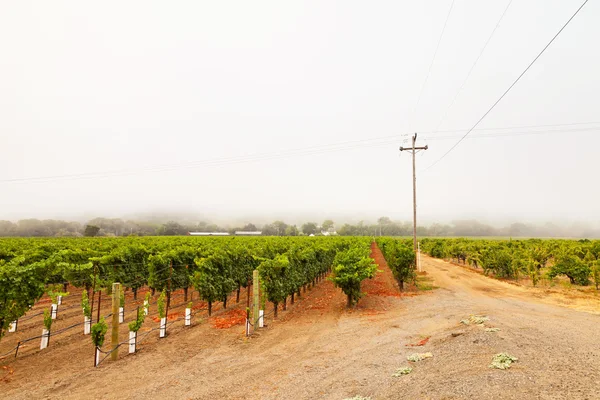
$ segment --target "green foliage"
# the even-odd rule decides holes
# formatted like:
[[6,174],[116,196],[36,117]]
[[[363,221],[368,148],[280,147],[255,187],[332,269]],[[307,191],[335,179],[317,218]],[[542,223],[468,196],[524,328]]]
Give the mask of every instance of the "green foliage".
[[512,356],[507,353],[500,353],[493,356],[492,361],[489,367],[492,368],[500,369],[504,370],[510,368],[512,363],[519,360],[518,359],[518,358]]
[[592,276],[595,284],[596,290],[600,290],[600,260],[596,260],[598,261],[595,261],[592,267]]
[[318,228],[316,223],[312,222],[308,222],[308,223],[303,224],[301,228],[302,232],[306,235],[315,234],[318,232]]
[[485,274],[493,272],[496,277],[501,278],[513,278],[516,274],[513,264],[513,260],[509,251],[498,246],[494,246],[486,249],[482,252],[481,262]]
[[151,298],[151,294],[150,292],[146,292],[144,303],[144,307],[147,313],[148,311],[149,313],[150,302]]
[[94,267],[92,262],[88,262],[88,260],[91,255],[80,254],[81,258],[85,260],[85,261],[71,263],[67,262],[61,262],[62,272],[64,279],[72,283],[76,287],[83,287],[87,290],[92,288],[94,281]]
[[572,284],[584,285],[588,285],[591,271],[590,266],[588,265],[576,255],[567,254],[560,257],[554,265],[550,269],[548,275],[551,279],[558,275],[566,275]]
[[396,370],[396,371],[393,375],[392,373],[392,377],[399,377],[401,376],[410,374],[413,370],[411,367],[404,367]]
[[91,309],[88,296],[87,291],[83,290],[82,293],[81,308],[82,306],[83,313],[85,317],[91,318]]
[[92,325],[91,330],[91,337],[93,344],[97,347],[101,347],[104,343],[105,337],[108,327],[103,317],[98,322]]
[[417,362],[421,361],[425,359],[432,358],[433,356],[434,355],[430,352],[425,352],[427,353],[414,353],[408,356],[407,355],[407,360],[413,362]]
[[59,296],[66,297],[70,293],[66,292],[60,291],[58,286],[56,285],[52,285],[52,286],[48,288],[47,293],[48,295],[51,299],[52,304],[57,304],[58,302],[58,298]]
[[0,264],[0,340],[8,329],[10,323],[23,316],[44,293],[45,273],[45,264],[41,262],[28,263],[25,256],[19,256],[11,259],[10,261]]
[[377,266],[369,255],[370,252],[368,248],[358,247],[351,247],[350,249],[343,251],[337,253],[333,262],[333,270],[330,280],[346,294],[348,300],[347,305],[350,307],[356,304],[362,295],[360,291],[361,283],[364,279],[373,278],[377,271]]
[[[589,284],[590,275],[594,278],[594,266],[600,257],[600,241],[580,240],[544,240],[538,239],[514,240],[432,239],[423,239],[421,243],[422,250],[438,257],[447,254],[456,257],[461,254],[465,254],[470,264],[482,265],[486,274],[492,273],[498,278],[517,278],[521,273],[529,276],[535,287],[543,276],[550,279],[560,275],[568,276],[571,284],[585,285]],[[541,275],[542,268],[547,268],[547,274]]]
[[262,288],[268,301],[272,302],[276,307],[279,303],[283,302],[290,292],[290,285],[286,278],[286,274],[290,265],[289,261],[286,255],[278,255],[273,259],[265,260],[259,265],[258,269]]
[[525,261],[527,272],[531,280],[534,287],[538,284],[540,276],[539,269],[536,261],[532,259],[529,259]]
[[93,225],[87,225],[85,228],[84,232],[84,236],[89,237],[94,237],[99,233],[100,229],[100,227]]
[[[296,293],[304,286],[313,283],[330,269],[336,253],[356,247],[368,248],[368,239],[341,237],[174,237],[35,238],[0,238],[0,338],[4,335],[10,323],[22,317],[44,293],[44,288],[67,281],[71,285],[91,290],[95,282],[96,288],[108,287],[114,282],[121,282],[123,286],[134,291],[148,284],[158,290],[188,288],[193,280],[205,300],[222,301],[234,290],[247,284],[254,269],[264,260],[273,260],[284,254],[289,263],[282,276],[286,296]],[[428,239],[421,240],[421,250],[437,257],[454,257],[475,267],[484,266],[486,271],[503,277],[515,277],[521,274],[529,275],[534,283],[548,276],[545,272],[553,270],[551,275],[569,271],[575,284],[587,283],[590,279],[599,282],[596,264],[600,257],[600,241],[546,240],[535,239],[517,240]],[[390,220],[382,219],[379,224],[372,227],[362,224],[354,226],[356,235],[394,234],[398,231]],[[91,222],[108,232],[123,232],[116,226],[106,225],[107,221]],[[411,240],[397,240],[399,245],[412,249]],[[577,258],[564,262],[566,254]],[[285,224],[276,223],[280,234]],[[172,261],[173,267],[169,288],[170,265]],[[386,246],[380,245],[384,254]]]
[[125,307],[125,294],[123,289],[121,289],[119,297],[119,301],[120,307]]
[[444,244],[442,240],[435,240],[429,250],[429,255],[436,258],[443,258],[447,257],[447,252]]
[[145,320],[145,315],[143,311],[143,309],[138,309],[136,317],[136,319],[128,324],[129,331],[138,332]]
[[162,318],[166,317],[166,290],[163,289],[157,300],[157,306],[159,317]]
[[397,240],[385,238],[378,238],[377,242],[385,258],[388,265],[392,271],[394,276],[398,283],[401,290],[403,290],[405,282],[416,279],[414,270],[415,264],[415,254],[413,250],[402,242]]
[[137,294],[137,290],[143,286],[148,282],[150,268],[148,264],[149,251],[146,247],[139,243],[134,242],[132,243],[126,243],[113,249],[107,249],[110,251],[97,259],[97,263],[102,272],[110,276],[110,283],[115,282],[120,282],[124,288],[129,288],[133,290],[135,297]]
[[217,248],[209,257],[195,258],[196,271],[192,279],[193,286],[198,292],[201,298],[209,303],[209,308],[214,301],[226,301],[227,297],[237,286],[233,273],[231,261],[227,252],[223,249]]
[[49,309],[44,309],[43,319],[43,323],[46,330],[50,331],[52,324],[53,321],[51,315],[51,310]]

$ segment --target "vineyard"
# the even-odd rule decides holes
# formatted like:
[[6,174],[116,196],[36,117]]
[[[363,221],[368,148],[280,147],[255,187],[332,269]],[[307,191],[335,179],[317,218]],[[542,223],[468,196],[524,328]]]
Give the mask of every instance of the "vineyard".
[[[119,384],[106,398],[122,393],[135,397],[156,392],[168,397],[217,398],[262,398],[319,397],[332,392],[340,399],[362,394],[381,394],[373,398],[396,398],[398,390],[413,397],[441,398],[465,367],[473,379],[491,379],[485,375],[490,355],[506,351],[519,359],[514,373],[532,374],[551,384],[552,371],[563,371],[558,357],[545,358],[541,370],[534,361],[554,350],[554,343],[561,339],[583,361],[595,356],[587,350],[593,340],[593,317],[530,303],[529,290],[543,297],[553,285],[582,292],[580,300],[571,295],[536,300],[540,304],[581,305],[581,311],[599,312],[597,294],[600,241],[423,239],[420,243],[422,261],[417,263],[411,240],[382,237],[130,237],[126,238],[8,239],[0,241],[0,380],[17,399],[29,384],[18,380],[47,364],[57,371],[43,374],[39,396],[74,398],[114,381]],[[493,329],[459,328],[460,321],[484,313],[491,317]],[[397,360],[414,354],[414,346],[432,351],[433,359],[406,367]],[[109,333],[115,325],[120,325],[117,348],[122,348],[116,363],[108,363],[116,346]],[[260,320],[253,321],[255,285],[259,288]],[[418,382],[424,379],[439,392],[431,397]],[[505,282],[525,283],[535,287],[518,292]],[[525,329],[545,332],[516,338]],[[246,394],[245,381],[255,382],[258,377],[266,383],[253,383]],[[587,379],[569,375],[569,379],[585,384]],[[510,375],[504,375],[505,385],[512,385]],[[145,384],[154,391],[144,392]],[[474,296],[469,302],[461,296]]]
[[[369,255],[371,242],[370,238],[325,238],[321,237],[253,238],[134,237],[130,238],[76,239],[5,239],[0,242],[0,357],[13,357],[35,349],[28,342],[41,339],[40,349],[47,347],[51,337],[75,332],[89,334],[99,353],[96,362],[104,359],[115,349],[103,350],[109,320],[115,313],[101,307],[110,305],[113,283],[120,283],[118,324],[128,322],[131,341],[122,341],[134,347],[144,337],[157,329],[164,338],[168,326],[180,321],[189,326],[194,315],[201,314],[211,317],[217,304],[223,311],[232,303],[239,304],[241,296],[247,311],[237,309],[232,322],[226,318],[214,323],[225,327],[246,322],[250,332],[250,301],[253,271],[257,270],[260,283],[262,326],[269,315],[277,318],[279,309],[284,309],[331,272],[330,280],[346,294],[349,306],[355,305],[361,296],[360,284],[363,280],[374,276],[377,269]],[[80,322],[51,329],[58,314],[72,316],[80,314]],[[24,332],[32,332],[29,337],[18,336]],[[271,304],[272,311],[265,310],[267,302]],[[17,336],[16,343],[11,341],[11,336]]]
[[555,277],[566,277],[572,285],[587,286],[593,283],[598,291],[600,284],[600,241],[578,240],[543,240],[539,239],[515,240],[432,239],[424,239],[421,243],[421,249],[433,257],[453,260],[457,263],[479,268],[487,275],[492,275],[498,278],[511,279],[527,278],[533,286],[537,286],[541,280],[547,284],[552,284]]

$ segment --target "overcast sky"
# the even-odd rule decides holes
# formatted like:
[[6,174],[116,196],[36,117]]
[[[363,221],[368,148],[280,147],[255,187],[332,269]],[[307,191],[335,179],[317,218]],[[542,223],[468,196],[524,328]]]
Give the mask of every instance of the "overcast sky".
[[485,219],[600,221],[598,162],[600,151],[600,54],[598,50],[600,2],[590,1],[532,68],[480,125],[470,136],[438,164],[428,169],[483,115],[582,3],[574,0],[514,0],[453,105],[448,108],[510,0],[455,0],[433,64],[433,56],[452,1],[191,1],[142,1],[111,2],[53,1],[5,1],[0,4],[0,219],[35,217],[121,216],[129,213],[168,210],[218,216],[261,215],[267,218],[300,215],[410,218],[412,203],[410,154],[397,151],[409,133],[420,132],[417,143],[431,148],[417,155],[419,214],[427,221],[472,217]]

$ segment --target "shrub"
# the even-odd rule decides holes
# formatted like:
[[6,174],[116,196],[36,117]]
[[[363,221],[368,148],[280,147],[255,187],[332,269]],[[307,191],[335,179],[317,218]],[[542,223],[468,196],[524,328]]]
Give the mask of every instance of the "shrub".
[[124,307],[125,305],[125,297],[124,292],[122,289],[120,292],[120,307]]
[[91,332],[91,337],[93,344],[97,347],[102,347],[108,327],[103,317],[102,317],[98,323],[92,325]]
[[46,330],[50,331],[51,327],[53,321],[51,317],[51,310],[49,309],[45,309],[44,312],[44,316],[43,320],[44,326]]
[[356,304],[362,295],[360,289],[362,280],[374,277],[377,270],[377,266],[374,262],[368,255],[368,249],[364,249],[359,247],[353,247],[348,250],[338,252],[334,259],[334,265],[332,275],[329,279],[347,295],[347,306],[350,307]]
[[159,317],[162,318],[166,317],[166,310],[165,305],[166,307],[166,292],[163,288],[163,290],[158,298],[157,302],[157,306]]
[[86,290],[82,291],[82,297],[81,304],[84,316],[88,318],[91,318],[91,310],[88,296]]
[[145,315],[142,309],[138,309],[136,317],[136,319],[128,324],[129,330],[134,332],[138,332],[145,320]]
[[591,271],[590,267],[578,257],[574,255],[563,255],[550,269],[548,275],[551,279],[559,275],[563,275],[567,276],[572,284],[584,285],[584,286],[589,284],[589,279]]

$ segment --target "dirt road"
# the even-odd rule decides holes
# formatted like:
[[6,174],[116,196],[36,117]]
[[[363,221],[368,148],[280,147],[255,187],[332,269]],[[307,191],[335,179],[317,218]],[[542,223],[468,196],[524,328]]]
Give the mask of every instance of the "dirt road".
[[[390,273],[376,248],[374,254],[382,270],[375,280],[365,282],[363,289],[366,293],[356,310],[346,311],[344,295],[328,281],[321,282],[255,337],[245,340],[242,326],[217,331],[204,323],[190,329],[181,329],[162,341],[156,341],[137,354],[92,369],[90,356],[80,360],[63,354],[62,363],[45,364],[43,355],[17,361],[9,366],[16,372],[0,386],[4,398],[26,399],[39,398],[77,399],[81,398],[245,399],[342,399],[358,395],[381,399],[600,399],[600,315],[600,302],[590,300],[584,305],[568,299],[545,299],[520,287],[497,281],[440,260],[423,257],[424,268],[437,289],[417,295],[393,296],[396,288]],[[407,376],[391,377],[397,368],[410,365],[405,358],[413,352],[432,352],[433,358],[412,364],[413,372]],[[488,368],[492,355],[506,351],[520,360],[506,371]],[[500,328],[500,332],[486,332],[481,326],[465,326],[458,322],[472,314],[489,315],[487,326]],[[432,337],[423,347],[406,347],[428,337]],[[36,362],[40,371],[33,376],[31,369]],[[590,312],[583,312],[568,307],[583,308]]]

